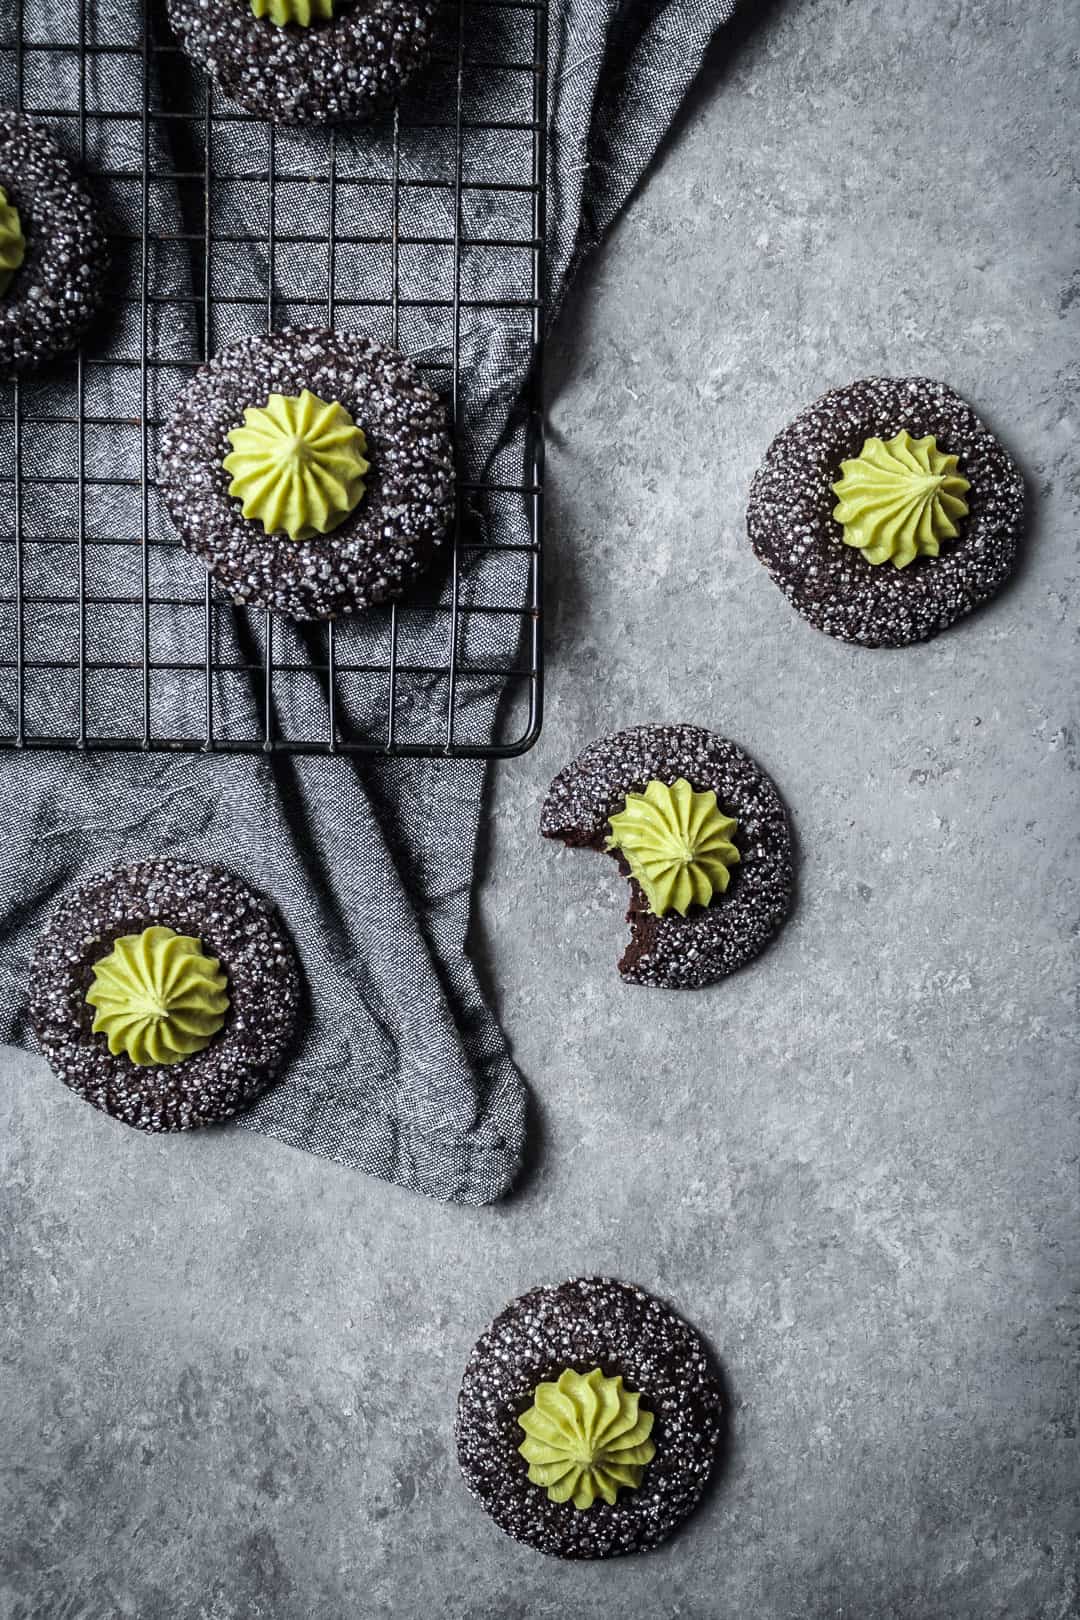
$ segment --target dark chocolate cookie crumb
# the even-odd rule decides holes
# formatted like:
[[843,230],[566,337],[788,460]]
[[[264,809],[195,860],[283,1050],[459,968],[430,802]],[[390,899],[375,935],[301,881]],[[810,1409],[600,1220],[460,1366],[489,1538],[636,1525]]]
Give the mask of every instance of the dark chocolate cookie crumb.
[[0,186],[18,212],[26,246],[24,259],[0,300],[0,373],[6,376],[28,371],[75,347],[101,305],[108,260],[107,241],[97,204],[49,134],[26,118],[8,110],[0,111]]
[[248,0],[168,0],[169,20],[188,53],[212,75],[226,95],[245,111],[286,123],[328,123],[368,119],[383,109],[422,65],[430,52],[435,4],[428,0],[337,0],[333,20],[277,26],[267,18],[255,18]]
[[793,893],[792,849],[784,807],[773,782],[744,751],[731,742],[693,725],[635,727],[595,742],[554,779],[542,809],[540,833],[574,848],[604,850],[610,816],[623,809],[628,792],[641,793],[652,778],[671,784],[683,776],[695,791],[715,790],[720,809],[739,823],[733,839],[742,856],[725,894],[716,896],[707,907],[657,917],[650,912],[644,893],[618,851],[610,852],[631,884],[631,941],[619,965],[619,973],[630,983],[673,989],[701,988],[726,976],[759,954],[789,914]]
[[[505,1534],[541,1552],[566,1559],[593,1559],[646,1551],[666,1540],[697,1504],[714,1468],[723,1440],[723,1392],[700,1337],[665,1304],[639,1288],[606,1278],[577,1278],[556,1287],[537,1288],[508,1305],[476,1344],[467,1363],[458,1403],[456,1429],[459,1462],[468,1487]],[[599,1366],[608,1378],[622,1374],[626,1388],[641,1392],[642,1406],[653,1413],[656,1453],[636,1490],[620,1490],[615,1506],[599,1501],[585,1511],[549,1500],[544,1489],[527,1480],[527,1464],[517,1451],[525,1435],[516,1420],[532,1403],[535,1387],[569,1368],[584,1374]]]
[[[243,1108],[275,1079],[289,1047],[299,1007],[300,979],[293,949],[274,907],[239,878],[223,870],[165,860],[105,871],[61,899],[37,945],[30,969],[30,1014],[38,1045],[64,1083],[91,1104],[127,1124],[151,1132],[180,1131],[225,1120]],[[93,1034],[94,1009],[85,1002],[94,963],[110,952],[116,939],[158,924],[199,939],[206,953],[218,959],[227,975],[230,1004],[222,1030],[201,1051],[177,1063],[159,1067],[134,1065],[125,1054],[111,1055],[104,1033]]]
[[[833,636],[870,647],[897,647],[929,639],[997,593],[1012,570],[1023,538],[1025,501],[1022,476],[1005,450],[969,407],[950,387],[929,378],[871,378],[831,391],[806,410],[774,440],[753,482],[746,515],[752,547],[786,597],[813,626]],[[959,521],[960,537],[943,545],[939,557],[921,556],[904,568],[870,564],[859,551],[842,543],[840,526],[831,514],[838,500],[831,486],[841,477],[841,461],[858,456],[867,437],[891,438],[905,429],[916,439],[932,433],[940,451],[959,456],[959,470],[970,482],[969,515]]]
[[[442,404],[407,358],[361,334],[314,328],[291,328],[244,339],[222,351],[196,373],[182,394],[163,437],[158,472],[168,509],[185,546],[204,562],[235,602],[270,608],[299,620],[327,619],[396,598],[424,571],[446,532],[453,510],[453,455]],[[230,477],[221,464],[230,451],[229,430],[242,424],[245,407],[265,405],[270,392],[297,396],[305,387],[327,402],[339,401],[366,433],[370,468],[363,497],[354,512],[331,533],[296,542],[283,535],[266,535],[260,523],[244,518],[240,501],[228,496]]]

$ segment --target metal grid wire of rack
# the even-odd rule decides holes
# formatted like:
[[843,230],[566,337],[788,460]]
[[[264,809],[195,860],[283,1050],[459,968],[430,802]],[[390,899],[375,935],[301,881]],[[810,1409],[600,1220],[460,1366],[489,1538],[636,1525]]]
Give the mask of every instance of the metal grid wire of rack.
[[[542,707],[541,568],[543,453],[540,390],[545,182],[546,0],[442,0],[435,60],[381,124],[325,130],[276,127],[238,112],[192,67],[171,36],[159,0],[119,0],[9,0],[0,21],[0,99],[48,128],[85,173],[106,217],[112,251],[110,303],[79,354],[0,387],[0,747],[383,754],[434,757],[506,756],[527,750],[539,734]],[[449,405],[459,462],[456,515],[442,561],[420,588],[395,605],[311,627],[234,606],[179,544],[154,486],[157,438],[191,369],[240,335],[291,324],[355,327],[412,355]]]

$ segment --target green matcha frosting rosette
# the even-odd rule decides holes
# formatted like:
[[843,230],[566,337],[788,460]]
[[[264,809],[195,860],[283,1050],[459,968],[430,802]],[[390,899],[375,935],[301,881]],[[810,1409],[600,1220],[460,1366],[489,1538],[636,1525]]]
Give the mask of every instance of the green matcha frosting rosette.
[[842,526],[844,544],[858,549],[872,566],[890,562],[898,569],[906,567],[919,556],[939,556],[941,543],[958,538],[958,521],[969,515],[964,495],[971,485],[958,471],[958,457],[939,452],[932,434],[915,441],[905,429],[887,442],[872,436],[865,441],[858,456],[842,463],[842,478],[832,487],[839,500],[832,517]]
[[109,953],[92,964],[93,981],[85,1000],[96,1009],[92,1030],[105,1035],[111,1054],[125,1053],[134,1065],[170,1065],[203,1050],[222,1028],[229,1004],[227,978],[219,962],[205,953],[198,940],[156,924],[136,934],[120,936]]
[[292,25],[306,28],[316,23],[330,21],[334,14],[334,0],[250,0],[251,14],[258,19],[266,18],[277,27]]
[[222,465],[231,476],[228,494],[240,500],[243,516],[260,523],[266,535],[281,534],[296,542],[332,532],[357,508],[365,491],[364,475],[369,471],[365,434],[339,402],[321,400],[305,388],[296,397],[271,393],[264,405],[245,408],[243,425],[228,432],[231,448]]
[[579,1277],[555,1287],[539,1287],[507,1305],[476,1344],[466,1367],[458,1403],[456,1430],[459,1463],[469,1489],[503,1532],[543,1553],[566,1559],[595,1559],[650,1550],[672,1534],[700,1500],[721,1450],[724,1433],[722,1389],[707,1349],[696,1332],[664,1302],[633,1286],[607,1278]]
[[659,917],[674,910],[684,917],[692,905],[704,906],[728,889],[732,868],[742,860],[739,850],[732,840],[738,821],[720,812],[715,791],[696,792],[683,777],[671,784],[653,778],[642,793],[627,793],[624,808],[608,819],[612,831],[606,842],[609,850],[621,852],[644,893],[651,911]]
[[598,1367],[583,1375],[568,1368],[553,1382],[541,1382],[533,1393],[533,1404],[517,1419],[526,1436],[518,1449],[528,1464],[529,1483],[544,1487],[551,1502],[570,1502],[580,1511],[588,1510],[600,1499],[614,1506],[620,1490],[640,1488],[646,1465],[655,1457],[655,1446],[650,1437],[654,1414],[641,1408],[639,1395],[624,1388],[621,1374],[609,1379]]

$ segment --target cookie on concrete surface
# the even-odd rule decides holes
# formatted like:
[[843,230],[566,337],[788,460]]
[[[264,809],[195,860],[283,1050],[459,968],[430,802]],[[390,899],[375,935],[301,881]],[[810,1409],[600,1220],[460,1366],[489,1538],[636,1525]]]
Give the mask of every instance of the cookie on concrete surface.
[[168,0],[169,19],[188,54],[206,70],[230,99],[248,112],[286,123],[330,123],[371,118],[388,104],[424,62],[430,52],[435,4],[430,0]]
[[788,916],[793,896],[792,846],[784,807],[773,781],[740,747],[710,732],[690,725],[639,726],[596,741],[554,779],[542,809],[540,833],[574,848],[586,847],[612,854],[631,885],[631,941],[618,967],[623,978],[632,983],[671,989],[699,988],[723,978],[759,954]]
[[100,307],[109,252],[98,206],[47,131],[10,110],[0,111],[0,374],[11,375],[32,369],[75,347]]
[[459,1462],[468,1487],[504,1533],[541,1552],[566,1559],[595,1559],[651,1550],[669,1537],[698,1503],[716,1463],[724,1435],[723,1392],[701,1338],[664,1303],[639,1288],[605,1278],[577,1278],[555,1287],[539,1287],[509,1304],[476,1344],[467,1363],[458,1403],[456,1433]]
[[1025,501],[1023,479],[1005,449],[953,389],[929,378],[870,378],[826,393],[775,439],[752,484],[747,513],[748,534],[756,554],[797,610],[815,627],[841,639],[873,647],[897,647],[929,639],[994,595],[1011,573],[1023,538]]
[[91,1104],[129,1125],[152,1132],[177,1131],[219,1122],[238,1112],[274,1080],[287,1053],[299,1010],[300,976],[293,948],[274,907],[240,878],[221,869],[163,860],[104,871],[65,896],[55,909],[36,947],[30,970],[29,1008],[38,1046],[63,1081]]
[[445,536],[453,511],[453,454],[443,406],[409,359],[361,334],[318,328],[290,328],[244,339],[219,353],[187,383],[163,436],[158,471],[166,503],[185,546],[201,560],[235,602],[273,609],[299,620],[327,619],[396,598],[422,573]]

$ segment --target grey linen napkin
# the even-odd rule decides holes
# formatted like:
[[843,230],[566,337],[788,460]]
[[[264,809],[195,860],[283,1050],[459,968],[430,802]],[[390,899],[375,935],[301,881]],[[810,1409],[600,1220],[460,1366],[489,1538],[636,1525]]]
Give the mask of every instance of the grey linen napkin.
[[[65,889],[108,865],[165,854],[236,869],[277,901],[303,960],[308,1000],[302,1036],[289,1070],[236,1123],[435,1197],[465,1204],[489,1203],[509,1189],[521,1164],[526,1130],[526,1089],[480,988],[465,944],[486,768],[479,762],[211,755],[10,753],[0,755],[0,1039],[32,1042],[23,1014],[29,957],[50,905]],[[576,268],[617,216],[654,154],[733,0],[551,0],[549,44],[551,128],[546,306],[553,319]],[[516,408],[532,357],[528,331],[472,311],[462,332],[457,456],[470,475],[520,475],[523,431]],[[488,736],[504,685],[493,672],[513,659],[519,620],[471,614],[466,571],[461,624],[471,679],[457,706],[464,737]],[[131,376],[102,368],[85,376],[87,409],[135,424],[86,439],[86,473],[115,479],[118,462],[137,479],[142,445]],[[75,497],[67,486],[23,490],[28,556],[46,581],[70,569]],[[238,287],[218,285],[205,345],[212,350],[265,319],[240,301],[266,285],[268,268],[256,247],[229,259]],[[204,697],[201,675],[173,675],[149,692],[157,735],[189,735]],[[139,56],[94,55],[83,70],[87,107],[117,107],[137,94]],[[191,564],[151,500],[152,589],[171,603],[191,588]],[[139,123],[90,119],[86,169],[139,169]],[[99,671],[94,710],[130,735],[144,700],[136,671]],[[217,736],[249,734],[258,696],[246,682],[221,676],[213,687]],[[137,487],[127,509],[117,510],[117,490],[88,489],[87,533],[133,537],[140,532]],[[137,0],[100,0],[89,9],[93,39],[137,47],[141,31]],[[515,553],[487,555],[477,598],[521,606],[527,582]],[[70,472],[74,447],[61,429],[23,437],[23,472]],[[72,657],[79,632],[68,607],[44,605],[32,614],[31,643]],[[155,656],[181,664],[192,650],[189,610],[173,604],[154,613]],[[258,203],[225,180],[214,189],[215,232],[259,231]],[[437,385],[448,381],[445,339],[402,311],[398,345],[429,362]],[[283,729],[298,728],[323,699],[312,683],[282,681],[273,697]],[[100,547],[98,595],[137,591],[130,546]],[[75,8],[66,0],[42,0],[33,9],[34,38],[71,43]],[[248,125],[219,136],[213,167],[225,177],[264,150]],[[338,168],[387,158],[387,130],[340,132]],[[321,319],[307,304],[290,305],[290,287],[303,292],[303,269],[277,265],[275,324]],[[169,310],[154,320],[150,339],[158,355],[190,355],[196,334]],[[257,653],[261,621],[222,607],[216,614],[222,644]],[[136,631],[105,608],[88,617],[86,643],[121,650]],[[485,540],[514,540],[521,512],[475,507],[466,517]],[[55,675],[37,698],[60,732],[70,730],[76,695]],[[443,724],[446,681],[434,676],[413,691],[414,721]],[[111,222],[138,228],[139,190],[111,183],[106,196]],[[149,414],[166,417],[183,374],[159,367],[150,378]],[[166,255],[151,267],[152,287],[192,289],[192,265]],[[345,693],[354,729],[381,721],[379,692]],[[278,660],[300,664],[313,652],[309,633],[281,626]],[[0,22],[0,100],[14,102],[11,22]],[[343,257],[338,284],[362,289],[374,268],[361,247]],[[530,14],[510,8],[487,25],[523,33],[516,55],[529,58]],[[77,106],[77,85],[38,86],[32,105]],[[155,185],[157,218],[182,226],[182,199]],[[462,272],[483,287],[517,272],[489,260]],[[106,353],[136,341],[128,308],[117,315]],[[412,616],[420,640],[445,635],[445,616]],[[370,634],[373,662],[383,618],[353,627],[359,658]],[[156,168],[180,167],[155,125],[151,158]],[[40,53],[45,72],[71,75],[72,53]],[[278,137],[297,153],[326,134],[291,131]],[[0,619],[0,659],[11,664],[11,617]],[[11,691],[0,686],[0,729],[12,729]],[[118,249],[117,278],[135,274],[134,250]],[[11,479],[12,439],[5,423],[0,472]],[[305,196],[297,205],[318,221],[321,196]],[[52,120],[53,132],[70,146],[72,121]],[[437,75],[421,92],[429,104],[440,96]],[[488,199],[486,223],[498,229],[497,204]],[[70,396],[70,379],[56,382],[58,401]],[[424,228],[453,225],[428,213]],[[361,325],[352,307],[339,324]],[[434,193],[428,210],[449,205]]]

